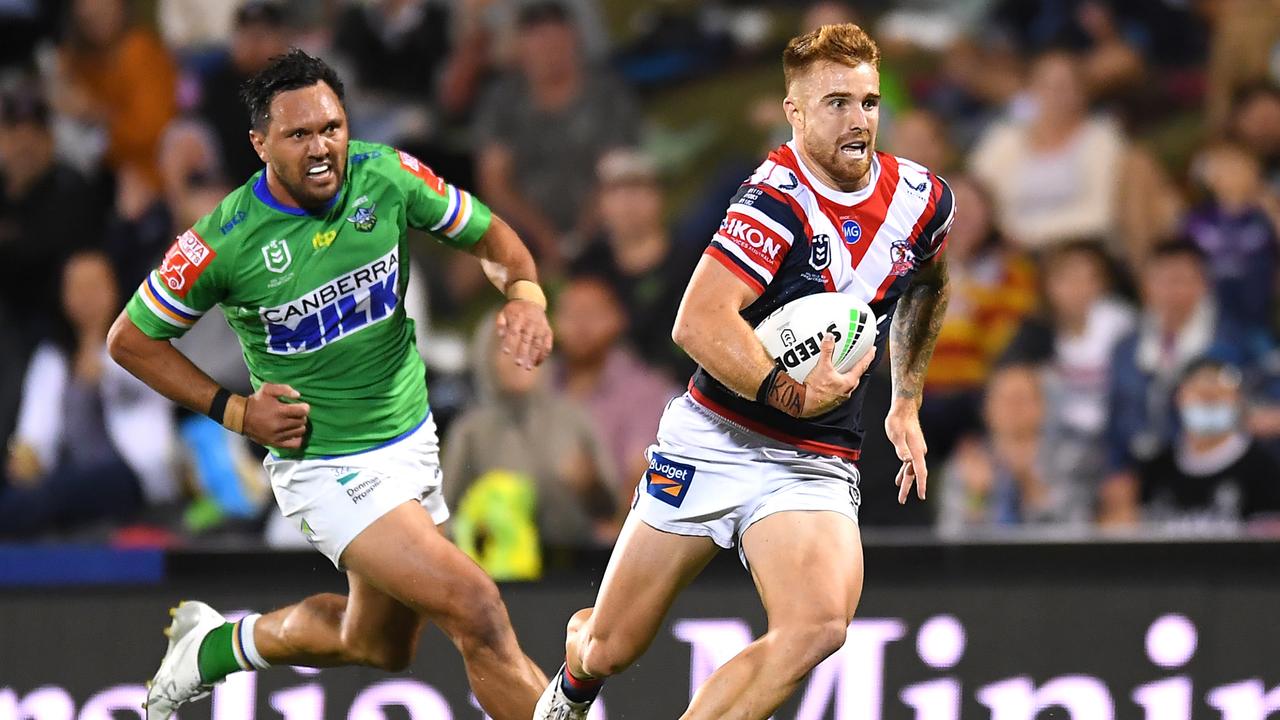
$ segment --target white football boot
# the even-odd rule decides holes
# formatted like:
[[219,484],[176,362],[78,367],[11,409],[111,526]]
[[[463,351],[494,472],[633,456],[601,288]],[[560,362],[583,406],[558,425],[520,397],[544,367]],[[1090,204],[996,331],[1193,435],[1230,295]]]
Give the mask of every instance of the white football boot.
[[536,705],[533,720],[586,720],[592,702],[579,703],[569,700],[564,694],[562,688],[562,675],[566,669],[562,666],[560,672],[556,673]]
[[147,683],[146,720],[169,720],[177,708],[184,703],[205,697],[211,692],[213,685],[203,683],[199,672],[198,659],[201,642],[208,633],[227,622],[223,616],[205,603],[188,601],[180,603],[177,608],[169,610],[173,620],[164,633],[169,639],[167,651],[154,678]]

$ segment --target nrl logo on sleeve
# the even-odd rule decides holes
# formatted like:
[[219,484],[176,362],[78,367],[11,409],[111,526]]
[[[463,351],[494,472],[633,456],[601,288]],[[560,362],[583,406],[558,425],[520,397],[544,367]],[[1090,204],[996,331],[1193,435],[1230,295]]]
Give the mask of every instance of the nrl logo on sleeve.
[[281,273],[288,268],[292,260],[289,248],[285,239],[276,239],[265,245],[261,249],[264,259],[265,266],[268,271],[275,273]]
[[373,230],[377,222],[377,218],[374,212],[376,208],[376,203],[367,207],[362,207],[357,209],[354,214],[346,219],[353,224],[356,230],[360,232],[369,232]]

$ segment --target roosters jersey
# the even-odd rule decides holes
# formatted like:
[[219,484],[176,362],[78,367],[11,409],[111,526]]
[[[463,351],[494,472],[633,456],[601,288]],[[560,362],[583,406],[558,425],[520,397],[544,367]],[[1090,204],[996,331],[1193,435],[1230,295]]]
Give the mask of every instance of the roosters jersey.
[[[878,319],[875,367],[884,356],[892,316],[898,300],[921,264],[941,250],[955,213],[952,191],[942,179],[917,163],[880,152],[873,154],[870,183],[861,191],[843,192],[822,184],[803,163],[793,141],[776,148],[736,193],[717,232],[705,252],[760,294],[741,314],[753,327],[775,310],[796,298],[823,292],[846,292],[868,303]],[[696,401],[730,421],[803,450],[858,460],[864,431],[860,416],[866,385],[862,383],[847,402],[822,415],[801,420],[733,392],[699,366],[690,383],[690,394]]]

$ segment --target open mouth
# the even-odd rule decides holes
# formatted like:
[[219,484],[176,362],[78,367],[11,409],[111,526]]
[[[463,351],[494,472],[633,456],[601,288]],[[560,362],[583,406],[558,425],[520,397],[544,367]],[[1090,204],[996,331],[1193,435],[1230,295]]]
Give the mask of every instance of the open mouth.
[[868,143],[864,140],[856,140],[844,144],[840,146],[841,153],[853,159],[863,159],[867,156],[868,148]]
[[324,183],[334,178],[334,169],[331,162],[321,162],[310,165],[306,172],[307,179],[318,183]]

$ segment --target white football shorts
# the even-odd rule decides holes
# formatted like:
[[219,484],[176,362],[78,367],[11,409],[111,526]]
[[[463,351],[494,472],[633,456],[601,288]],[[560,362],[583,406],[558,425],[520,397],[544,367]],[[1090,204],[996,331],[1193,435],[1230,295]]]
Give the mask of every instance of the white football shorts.
[[327,557],[341,570],[340,557],[349,543],[378,519],[402,503],[412,500],[420,502],[436,524],[444,523],[450,516],[443,497],[438,438],[433,418],[429,414],[418,426],[400,437],[365,452],[333,457],[296,460],[280,459],[269,455],[264,461],[280,511],[300,529],[314,547]]
[[854,463],[842,458],[807,452],[736,425],[694,401],[687,393],[671,401],[661,419],[656,443],[648,448],[649,467],[638,486],[632,512],[652,528],[668,533],[708,537],[721,547],[730,548],[738,543],[740,560],[746,565],[739,540],[751,525],[770,514],[788,511],[832,511],[846,516],[856,523],[860,501],[858,469]]

